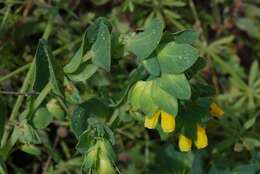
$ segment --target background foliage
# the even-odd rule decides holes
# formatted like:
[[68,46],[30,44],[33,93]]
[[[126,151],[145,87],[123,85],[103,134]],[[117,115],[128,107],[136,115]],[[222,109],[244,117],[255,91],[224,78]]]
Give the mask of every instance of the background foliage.
[[[5,0],[0,2],[0,102],[0,137],[1,141],[0,158],[0,173],[69,173],[90,172],[86,168],[94,163],[91,157],[97,155],[96,148],[102,152],[99,158],[108,158],[114,169],[106,168],[98,169],[99,173],[107,173],[111,170],[120,173],[128,174],[151,173],[173,173],[248,174],[259,173],[260,165],[260,127],[259,123],[260,95],[260,74],[258,65],[260,54],[260,30],[259,26],[260,10],[258,0],[214,0],[210,1],[194,0],[77,0],[23,0]],[[124,101],[124,91],[144,75],[137,67],[138,63],[133,55],[125,54],[123,44],[140,59],[149,55],[150,48],[131,42],[133,32],[151,33],[155,30],[160,33],[159,22],[149,26],[149,21],[155,17],[164,22],[165,30],[175,33],[185,29],[194,29],[198,34],[198,40],[193,44],[199,50],[199,55],[207,60],[207,66],[196,76],[197,80],[211,84],[216,90],[216,99],[225,112],[225,117],[209,120],[207,130],[209,145],[206,149],[183,153],[178,150],[176,136],[168,135],[155,131],[148,130],[143,127],[143,117]],[[150,61],[143,64],[150,73],[156,76],[156,68],[149,69]],[[185,42],[192,42],[195,35],[191,33]],[[98,140],[93,144],[94,137],[105,137]],[[17,93],[6,93],[6,91],[19,91],[21,95]],[[82,119],[96,116],[100,119]],[[151,43],[156,41],[156,37],[151,37]],[[86,50],[91,50],[91,55],[85,54]],[[147,37],[138,39],[148,42]],[[63,102],[62,95],[69,103]],[[117,108],[107,107],[107,103]],[[85,150],[90,153],[81,155]],[[93,63],[88,63],[91,56]],[[112,56],[112,60],[105,58]],[[74,114],[78,117],[69,117]]]

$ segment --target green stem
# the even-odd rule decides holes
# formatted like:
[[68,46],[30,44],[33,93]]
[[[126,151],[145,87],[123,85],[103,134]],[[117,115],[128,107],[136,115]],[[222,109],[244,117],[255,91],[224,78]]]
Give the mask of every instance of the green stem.
[[[27,74],[20,91],[22,93],[26,92],[29,87],[30,87],[30,83],[32,79],[34,74],[35,64],[35,58],[31,64],[30,63],[30,68]],[[26,96],[18,96],[18,97],[15,104],[13,109],[9,118],[9,122],[12,122],[16,120],[21,106],[22,106],[22,103],[25,97]],[[7,124],[2,138],[1,144],[1,148],[2,148],[7,144],[8,140],[9,137],[12,130],[12,126],[11,128],[9,124]],[[48,38],[50,35],[52,30],[53,18],[54,18],[52,14],[45,29],[43,36],[44,39],[48,39]],[[55,14],[57,13],[52,13]]]
[[76,40],[75,41],[65,45],[64,46],[57,49],[53,51],[53,55],[57,55],[70,47],[80,42],[81,40],[81,38]]
[[[17,99],[13,109],[10,116],[9,121],[10,122],[16,120],[19,110],[22,104],[23,100],[26,97],[23,95],[19,95]],[[34,61],[31,65],[29,70],[27,74],[24,82],[22,86],[20,91],[18,92],[25,93],[30,84],[31,78],[33,74],[34,70]],[[3,147],[6,143],[9,137],[9,135],[12,129],[11,128],[8,123],[5,129],[5,130],[5,131],[2,138],[1,147]]]
[[[11,78],[16,75],[26,70],[30,67],[31,63],[27,63],[29,64],[24,65],[21,67],[8,74],[3,77],[0,78],[0,83],[10,78]],[[57,55],[64,51],[65,50],[69,47],[80,42],[82,40],[80,39],[77,40],[71,43],[64,45],[64,46],[57,49],[53,51],[53,55]]]
[[200,31],[201,37],[202,40],[204,45],[207,45],[207,40],[205,36],[203,28],[201,24],[201,21],[200,20],[195,6],[193,0],[189,0],[189,5],[191,9],[191,11],[194,17],[196,24]]
[[1,24],[0,29],[2,29],[9,15],[11,10],[11,6],[13,5],[9,4],[7,7],[7,9],[2,20]]
[[29,63],[30,64],[23,65],[23,66],[8,74],[3,77],[0,78],[0,83],[16,75],[17,74],[18,74],[23,71],[29,68],[31,64]]

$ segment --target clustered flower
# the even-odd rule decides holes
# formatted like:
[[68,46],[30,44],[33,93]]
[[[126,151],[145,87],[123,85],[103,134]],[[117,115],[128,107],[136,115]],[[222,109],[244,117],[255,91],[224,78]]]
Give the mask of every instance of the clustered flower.
[[[175,116],[161,110],[157,110],[151,117],[145,116],[144,127],[145,127],[149,129],[154,129],[156,126],[160,117],[161,121],[161,127],[163,131],[164,132],[169,133],[174,131],[175,129]],[[196,135],[196,139],[194,143],[197,149],[201,149],[206,147],[208,144],[208,139],[207,137],[205,128],[200,125],[197,125]],[[187,152],[191,150],[192,146],[192,140],[184,135],[183,134],[179,134],[179,143],[178,143],[180,151],[185,152]],[[213,116],[218,118],[224,115],[223,111],[216,103],[212,103],[210,107],[210,112]]]

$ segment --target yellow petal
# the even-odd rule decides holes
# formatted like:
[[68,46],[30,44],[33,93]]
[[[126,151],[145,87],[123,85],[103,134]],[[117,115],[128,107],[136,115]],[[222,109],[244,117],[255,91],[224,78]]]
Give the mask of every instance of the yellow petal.
[[157,112],[156,112],[150,117],[146,116],[145,119],[144,123],[144,127],[151,129],[154,129],[155,128],[158,121],[158,120],[160,113],[158,110]]
[[212,115],[216,117],[220,117],[224,115],[224,111],[215,103],[212,103],[210,107],[211,110],[210,111]]
[[171,132],[175,130],[175,117],[173,115],[166,113],[168,112],[161,111],[161,126],[163,131],[167,133]]
[[185,152],[186,152],[190,151],[192,146],[192,142],[191,139],[188,138],[181,134],[180,133],[179,140],[179,145],[180,151]]
[[199,126],[197,128],[197,138],[195,142],[196,147],[199,149],[206,147],[208,145],[208,141],[206,133],[204,128],[203,128]]

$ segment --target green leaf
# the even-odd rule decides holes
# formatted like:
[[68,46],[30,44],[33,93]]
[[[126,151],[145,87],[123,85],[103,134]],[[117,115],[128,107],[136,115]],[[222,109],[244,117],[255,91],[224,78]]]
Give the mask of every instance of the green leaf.
[[111,59],[111,38],[110,33],[107,27],[104,23],[100,23],[100,26],[99,26],[97,38],[91,49],[92,53],[92,62],[99,67],[100,67],[106,70],[106,71],[110,71]]
[[29,144],[25,144],[21,146],[20,149],[21,151],[22,149],[22,151],[35,156],[40,156],[41,154],[41,150],[37,147],[35,145]]
[[78,137],[87,129],[88,125],[88,119],[91,117],[97,117],[102,118],[107,117],[111,115],[111,108],[110,108],[101,101],[100,99],[96,98],[92,98],[77,106],[74,111],[71,120],[71,125],[73,133]]
[[200,151],[197,151],[195,155],[195,157],[193,161],[191,172],[191,174],[195,174],[199,173],[200,174],[204,174],[205,172],[203,169],[205,168],[204,165],[202,158],[202,153],[201,155]]
[[76,72],[68,75],[68,76],[71,80],[79,82],[83,82],[90,78],[97,70],[99,68],[95,65],[93,64],[89,64],[85,63],[83,65],[82,63]]
[[255,60],[252,64],[250,68],[249,79],[248,84],[250,85],[248,86],[252,86],[257,79],[259,74],[259,70],[258,61]]
[[[255,124],[257,117],[258,116],[255,116],[251,118],[246,121],[243,126],[245,129],[249,129],[250,128]],[[259,112],[258,113],[259,115]]]
[[157,85],[171,95],[179,99],[190,99],[191,95],[191,90],[190,85],[184,74],[175,74],[161,74],[163,75],[159,78],[158,78],[155,80]]
[[174,33],[168,32],[166,31],[163,35],[162,39],[162,43],[166,43],[175,41],[176,43],[183,44],[194,44],[198,39],[198,33],[196,31],[189,29],[181,31]]
[[44,107],[42,107],[38,109],[35,113],[32,121],[34,126],[36,127],[34,128],[40,129],[45,128],[51,123],[53,118],[52,117],[51,113]]
[[70,62],[64,67],[64,72],[67,73],[74,73],[80,66],[82,62],[82,60],[87,51],[90,49],[91,44],[92,44],[97,40],[98,34],[99,29],[101,25],[101,23],[103,23],[108,27],[109,31],[110,31],[112,27],[108,20],[104,18],[101,17],[97,19],[94,24],[88,27],[82,38],[83,38],[82,41],[81,46],[76,53],[72,58]]
[[175,116],[178,114],[178,102],[176,98],[174,96],[170,95],[159,87],[155,81],[153,81],[151,89],[152,93],[151,94],[153,101],[159,108],[166,112]]
[[152,58],[147,59],[143,61],[143,64],[146,69],[151,75],[158,76],[160,75],[160,66],[156,57],[152,57]]
[[72,73],[76,71],[80,65],[82,61],[83,55],[83,51],[80,49],[82,48],[80,48],[71,59],[69,63],[64,67],[64,72],[67,73]]
[[178,43],[194,44],[196,40],[197,42],[198,38],[198,33],[196,31],[189,29],[188,30],[184,30],[176,33],[174,33],[174,40]]
[[158,58],[162,73],[178,74],[183,72],[193,65],[197,59],[199,55],[197,50],[190,45],[188,44],[179,44],[175,42],[170,42],[159,52],[158,57]]
[[90,25],[87,29],[87,34],[88,42],[89,40],[90,44],[92,44],[96,41],[98,33],[97,31],[99,30],[100,26],[101,23],[105,24],[110,32],[112,30],[112,26],[111,24],[106,18],[102,17],[98,17],[95,21],[93,25]]
[[19,139],[20,142],[27,144],[40,144],[41,142],[41,140],[37,132],[33,127],[28,124],[26,120],[23,120],[15,126],[12,136],[13,139]]
[[198,73],[201,69],[205,68],[207,63],[205,59],[200,57],[199,57],[195,63],[187,70],[186,70],[185,74],[188,78],[189,79],[190,79]]
[[252,19],[244,17],[240,17],[242,18],[239,18],[235,20],[236,22],[236,26],[240,29],[248,33],[250,36],[258,38],[260,37],[259,32],[259,30],[256,24]]
[[98,155],[98,148],[100,148],[96,145],[88,149],[88,151],[85,155],[84,157],[83,166],[86,168],[90,168],[97,165]]
[[211,86],[206,84],[196,83],[197,84],[192,84],[191,88],[192,92],[192,100],[195,100],[200,97],[212,97],[216,95],[216,93],[214,87]]
[[91,133],[88,131],[84,131],[79,137],[78,143],[76,147],[76,148],[79,152],[83,154],[89,150],[87,149],[89,149],[93,139],[89,134]]
[[63,120],[65,116],[65,112],[64,111],[58,103],[59,102],[55,99],[51,99],[47,104],[46,107],[49,113],[55,118],[59,120]]
[[76,86],[66,78],[65,79],[64,83],[65,89],[65,99],[69,102],[73,104],[80,104],[82,101],[79,90],[78,90]]
[[257,137],[255,138],[251,137],[247,137],[242,139],[244,145],[245,144],[252,146],[256,148],[259,148],[260,146],[260,141]]
[[44,39],[40,39],[37,50],[36,55],[36,70],[35,81],[33,89],[36,91],[40,92],[47,84],[50,80],[52,86],[53,92],[54,92],[59,95],[62,95],[61,89],[61,85],[63,80],[63,74],[62,70],[55,61],[51,51],[48,46],[48,42]]
[[129,99],[133,107],[137,109],[140,108],[140,99],[145,88],[145,83],[144,81],[140,81],[138,82],[132,87],[129,97]]
[[48,51],[41,41],[39,41],[38,46],[36,53],[35,60],[36,58],[36,65],[35,80],[33,89],[38,92],[42,90],[47,84],[49,81],[50,76],[49,69],[49,63],[48,54],[47,56]]
[[164,25],[159,19],[151,19],[147,24],[144,29],[144,32],[138,34],[128,39],[130,40],[127,41],[126,48],[127,50],[134,53],[138,58],[142,60],[146,58],[155,50],[161,39],[163,31]]
[[236,167],[235,168],[234,170],[233,168],[233,173],[238,174],[255,174],[260,168],[260,166],[257,164],[243,164],[245,165],[240,165]]
[[67,73],[72,73],[76,71],[79,67],[82,62],[82,60],[88,49],[89,51],[90,47],[90,42],[88,37],[87,36],[87,31],[88,31],[87,29],[82,37],[81,47],[80,45],[80,47],[70,61],[64,68],[64,72]]
[[89,116],[87,113],[87,111],[80,105],[76,107],[72,115],[71,122],[71,124],[72,132],[78,137],[85,131],[88,125],[87,122],[87,120]]
[[168,145],[164,150],[163,156],[164,155],[170,158],[170,162],[172,163],[173,162],[177,167],[177,169],[190,169],[192,167],[192,163],[194,160],[194,153],[190,152],[184,153],[177,150],[175,150],[173,145]]
[[158,108],[156,104],[153,101],[151,95],[152,92],[151,91],[152,82],[150,81],[145,81],[147,82],[142,81],[138,81],[140,82],[137,82],[132,91],[130,95],[130,99],[131,103],[135,108],[139,109],[147,115],[149,116],[153,114]]
[[146,83],[145,81],[145,86],[143,91],[139,98],[140,108],[147,116],[148,114],[148,116],[153,114],[158,108],[153,101],[151,96],[152,92],[151,85],[152,87],[152,83],[151,81],[147,81]]

